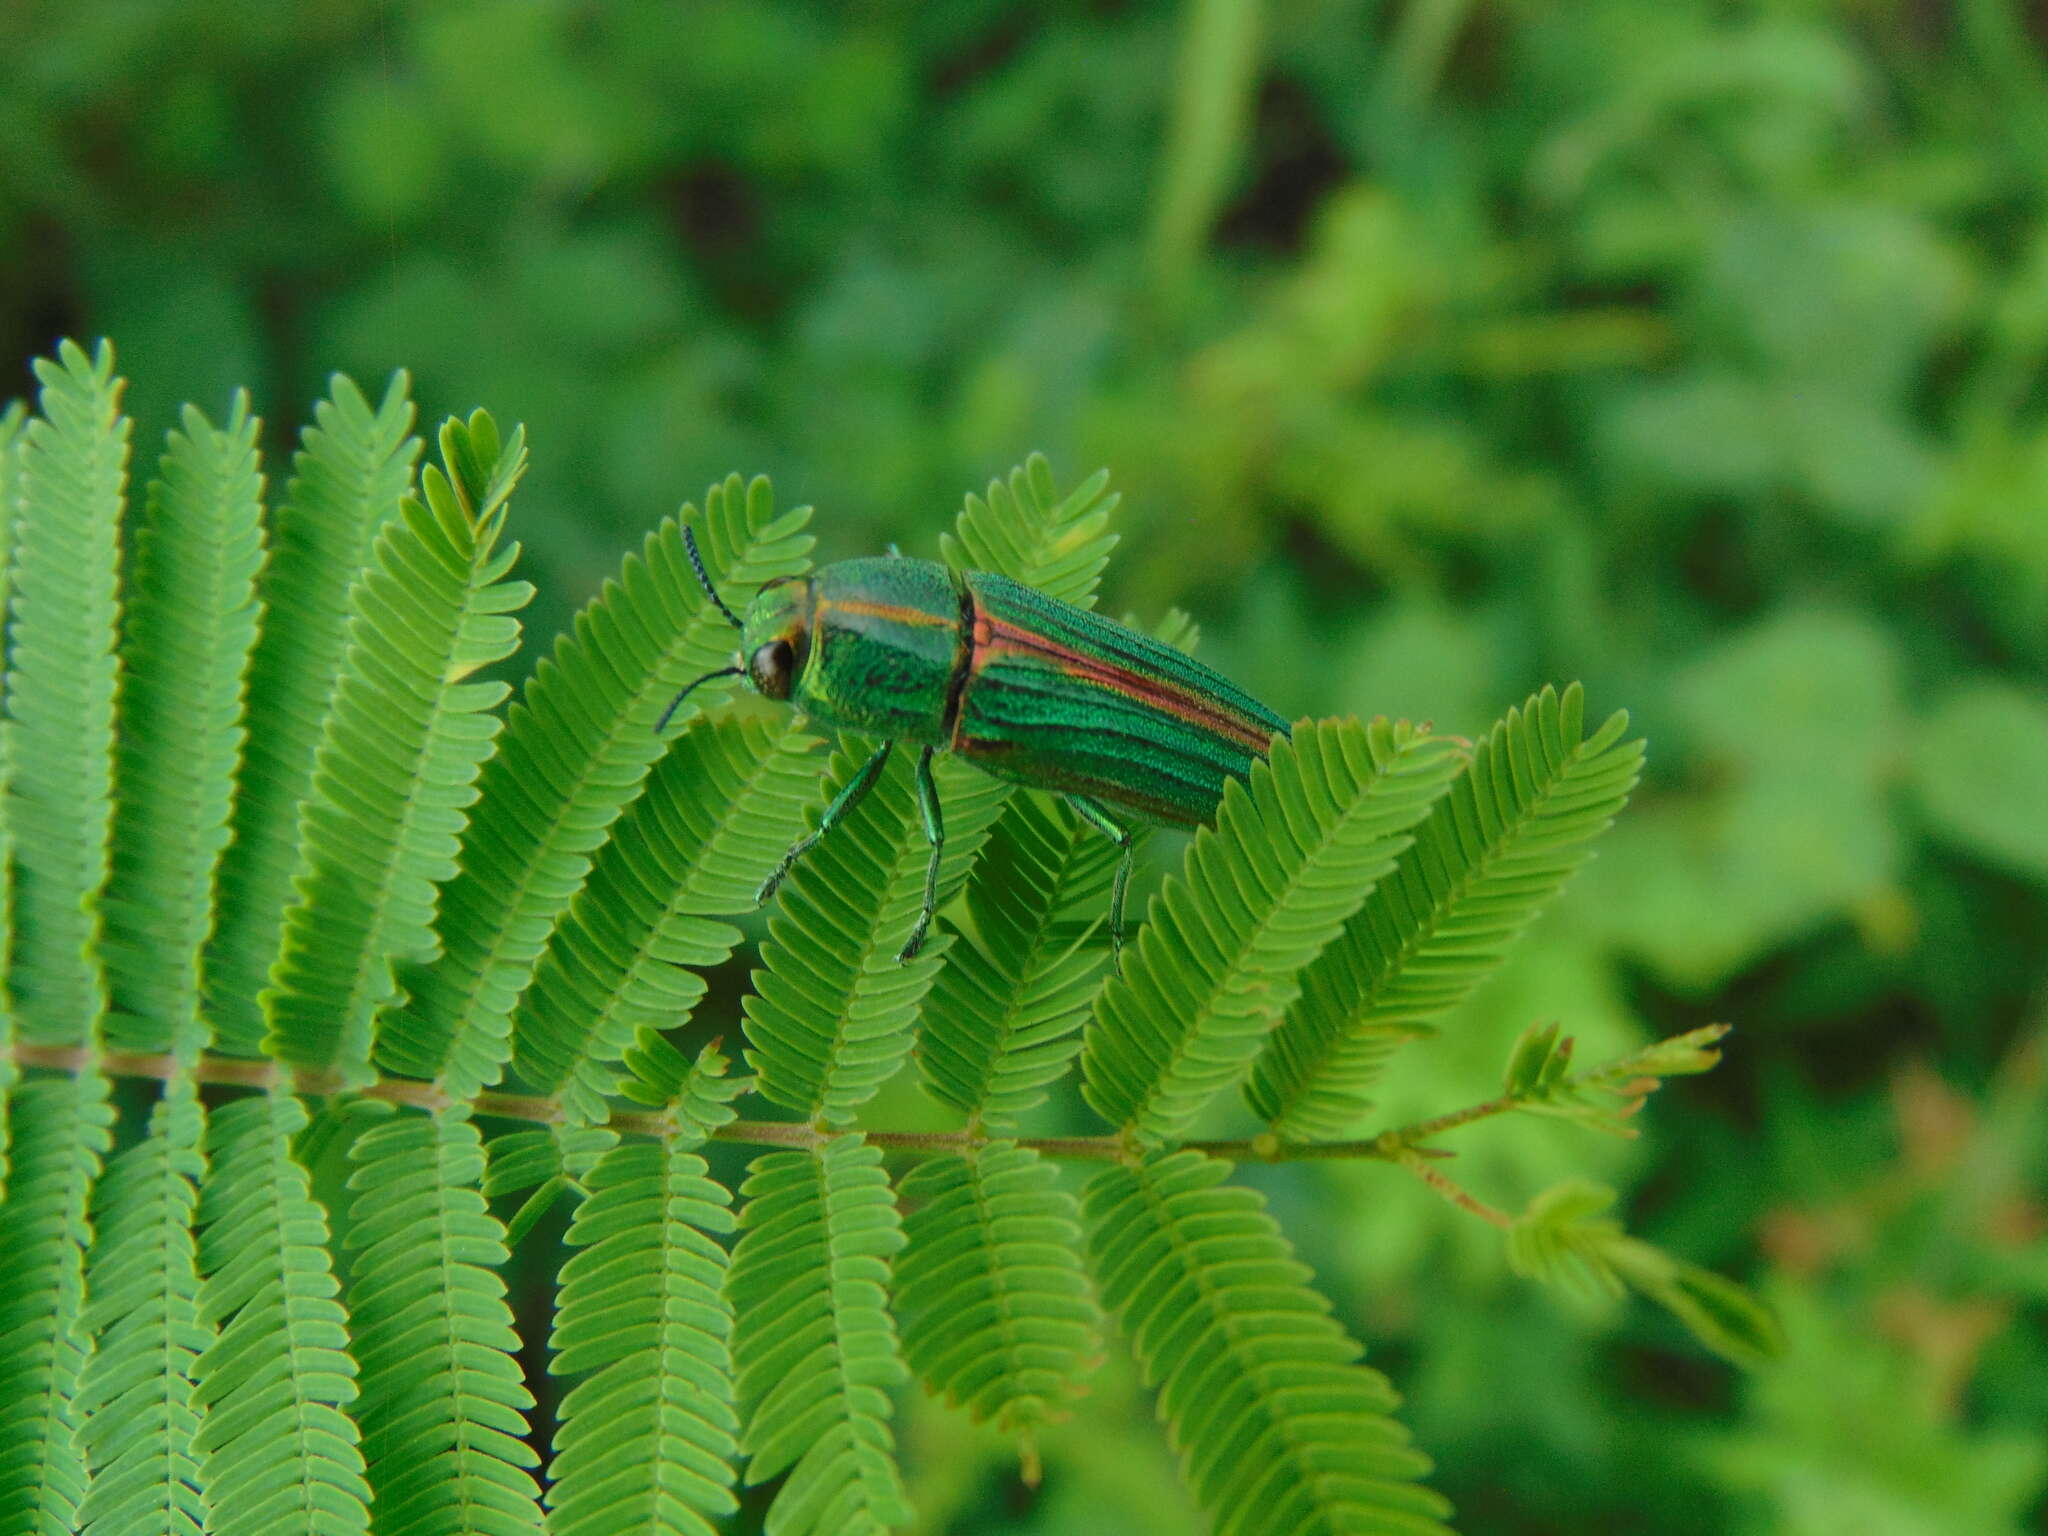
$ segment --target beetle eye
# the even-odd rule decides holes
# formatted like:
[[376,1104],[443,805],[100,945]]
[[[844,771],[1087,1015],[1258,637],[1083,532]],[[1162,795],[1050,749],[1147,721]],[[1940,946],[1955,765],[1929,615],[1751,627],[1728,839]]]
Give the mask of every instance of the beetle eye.
[[787,700],[791,688],[794,652],[787,640],[777,639],[762,645],[755,650],[749,661],[750,678],[758,692],[769,699]]

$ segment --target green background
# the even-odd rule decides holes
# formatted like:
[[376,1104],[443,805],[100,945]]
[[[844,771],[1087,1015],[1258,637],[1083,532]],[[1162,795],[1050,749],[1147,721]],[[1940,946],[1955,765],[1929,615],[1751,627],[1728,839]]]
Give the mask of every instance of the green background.
[[[1205,655],[1288,714],[1387,711],[1470,733],[1546,680],[1585,679],[1594,715],[1626,705],[1651,741],[1650,776],[1590,870],[1434,1046],[1406,1053],[1381,1102],[1391,1121],[1485,1097],[1523,1024],[1557,1018],[1591,1059],[1712,1019],[1737,1025],[1721,1070],[1666,1087],[1627,1144],[1536,1121],[1467,1132],[1457,1176],[1504,1207],[1579,1170],[1616,1182],[1640,1234],[1758,1285],[1786,1321],[1786,1361],[1750,1376],[1716,1362],[1650,1307],[1563,1300],[1506,1274],[1497,1235],[1376,1165],[1260,1177],[1345,1317],[1408,1396],[1407,1414],[1470,1532],[1995,1534],[2048,1528],[2048,1100],[2043,1061],[2048,942],[2048,24],[2006,0],[1592,3],[792,4],[162,0],[30,0],[0,13],[0,396],[63,334],[116,337],[142,444],[157,443],[176,402],[254,386],[276,466],[328,372],[412,369],[427,418],[477,403],[528,425],[535,461],[514,516],[549,635],[653,522],[730,469],[773,474],[781,500],[816,503],[822,558],[934,547],[964,491],[1043,447],[1065,481],[1106,463],[1126,498],[1110,610],[1194,612]],[[926,1531],[1198,1531],[1147,1406],[1115,1351],[1093,1397],[1048,1446],[1044,1486],[1022,1489],[995,1442],[918,1400],[898,1424]]]

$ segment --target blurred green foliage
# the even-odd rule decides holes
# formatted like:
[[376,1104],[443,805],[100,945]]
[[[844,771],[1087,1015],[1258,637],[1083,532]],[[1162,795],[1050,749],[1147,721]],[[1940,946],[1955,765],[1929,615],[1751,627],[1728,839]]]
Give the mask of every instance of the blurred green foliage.
[[[550,634],[644,526],[729,469],[772,471],[786,500],[818,502],[827,559],[897,541],[925,553],[961,493],[1041,445],[1069,475],[1106,462],[1127,500],[1111,609],[1196,611],[1207,655],[1287,712],[1402,712],[1473,730],[1544,680],[1584,677],[1597,710],[1628,704],[1652,739],[1651,777],[1586,878],[1434,1049],[1405,1054],[1382,1102],[1390,1120],[1490,1093],[1521,1027],[1555,1017],[1596,1056],[1716,1018],[1737,1024],[1724,1067],[1658,1094],[1644,1142],[1574,1144],[1569,1126],[1522,1120],[1472,1133],[1460,1179],[1508,1207],[1587,1165],[1630,1191],[1629,1225],[1683,1258],[1757,1279],[1783,1310],[1788,1359],[1751,1377],[1707,1360],[1653,1309],[1592,1300],[1575,1312],[1507,1272],[1496,1236],[1380,1168],[1272,1177],[1287,1222],[1411,1401],[1409,1415],[1471,1531],[1993,1535],[2040,1527],[2048,1505],[2048,1097],[2042,1062],[2048,866],[2048,27],[2017,0],[1586,0],[907,4],[323,0],[272,8],[212,0],[31,0],[0,12],[0,346],[16,375],[60,334],[117,336],[150,442],[186,394],[211,408],[256,381],[277,448],[330,371],[414,370],[427,419],[477,402],[529,426],[536,460],[517,517]],[[989,1443],[923,1404],[906,1443],[930,1531],[1191,1531],[1149,1412],[1122,1372],[1047,1449],[1047,1484],[1027,1494]]]

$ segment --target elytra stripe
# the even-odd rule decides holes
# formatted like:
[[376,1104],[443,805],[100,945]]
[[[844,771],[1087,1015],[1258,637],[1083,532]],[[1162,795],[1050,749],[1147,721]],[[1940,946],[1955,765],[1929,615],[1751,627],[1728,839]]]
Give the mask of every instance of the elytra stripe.
[[949,626],[958,623],[958,614],[936,614],[923,609],[904,606],[855,600],[821,598],[817,601],[813,617],[814,626],[819,625],[827,612],[835,612],[918,626]]
[[1126,696],[1188,724],[1214,731],[1261,755],[1269,748],[1270,732],[1165,679],[1146,676],[1090,656],[1001,619],[984,614],[977,618],[972,669],[978,673],[987,662],[1007,652],[1041,656],[1055,663],[1066,674]]

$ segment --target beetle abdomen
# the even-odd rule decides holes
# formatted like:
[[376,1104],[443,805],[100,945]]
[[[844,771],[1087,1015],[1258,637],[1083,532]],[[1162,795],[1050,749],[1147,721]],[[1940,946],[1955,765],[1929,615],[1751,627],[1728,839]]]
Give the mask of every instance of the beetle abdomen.
[[973,572],[964,578],[973,606],[971,641],[950,747],[992,774],[1038,787],[1082,794],[1148,819],[1178,825],[1196,825],[1213,817],[1228,778],[1244,778],[1285,721],[1216,672],[1159,641],[992,573]]

